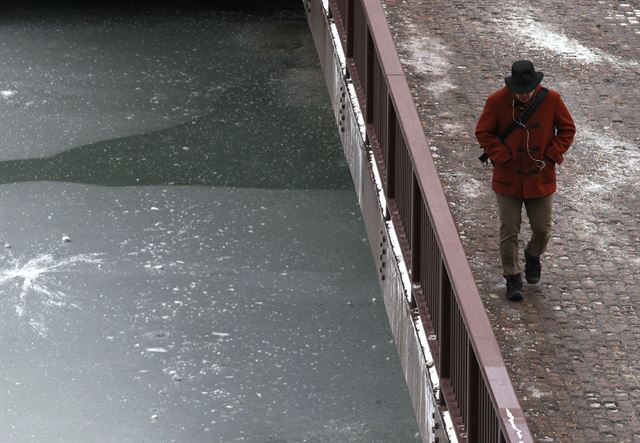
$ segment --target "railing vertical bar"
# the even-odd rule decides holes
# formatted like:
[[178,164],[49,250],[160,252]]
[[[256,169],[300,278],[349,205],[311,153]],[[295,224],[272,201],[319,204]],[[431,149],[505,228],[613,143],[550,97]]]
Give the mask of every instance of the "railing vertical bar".
[[439,340],[440,334],[440,301],[441,263],[441,259],[431,221],[425,205],[423,205],[423,216],[425,247],[424,247],[426,258],[423,262],[425,269],[423,273],[423,290],[426,296],[434,333]]
[[[432,307],[430,303],[430,285],[432,278],[431,274],[432,270],[430,265],[432,261],[433,252],[430,246],[430,235],[431,237],[428,215],[423,201],[421,204],[421,236],[420,269],[421,267],[420,276],[421,290],[425,297],[428,308],[432,317]],[[434,319],[431,318],[431,323],[433,327]]]
[[440,308],[438,337],[440,345],[440,376],[443,378],[449,378],[451,375],[450,355],[451,351],[450,316],[451,318],[451,286],[447,272],[444,270],[444,266],[440,266],[440,303],[439,301]]
[[395,188],[394,183],[396,174],[395,171],[396,164],[395,159],[395,155],[397,147],[397,141],[396,137],[398,125],[396,111],[390,97],[386,98],[388,102],[387,106],[388,110],[387,119],[387,139],[385,156],[386,168],[387,173],[385,183],[385,189],[387,197],[393,199],[395,196]]
[[414,173],[413,165],[411,161],[411,157],[408,148],[407,150],[407,169],[409,172],[405,179],[405,192],[407,192],[406,196],[405,205],[406,229],[407,244],[408,246],[412,244],[412,240],[413,228],[412,224],[413,220],[412,215],[412,202],[411,200],[413,192],[412,192]]
[[493,410],[493,406],[487,391],[486,392],[486,387],[483,382],[483,393],[485,400],[485,426],[487,430],[487,441],[491,441],[495,442],[498,438],[499,431]]
[[477,430],[478,438],[477,436],[479,442],[486,442],[490,441],[490,434],[484,425],[486,418],[486,403],[481,391],[482,382],[480,382],[478,386],[479,391],[478,394],[479,401],[478,412],[478,426]]
[[466,352],[464,339],[462,330],[465,326],[461,324],[461,318],[459,308],[454,298],[456,318],[456,324],[457,328],[456,332],[457,336],[457,342],[456,344],[458,349],[457,374],[455,397],[460,409],[461,417],[465,417],[465,405],[464,396],[461,395],[464,389],[464,356]]
[[479,432],[479,413],[480,415],[479,391],[481,382],[479,369],[476,357],[472,346],[467,345],[467,388],[466,392],[467,414],[465,422],[467,430],[468,441],[482,441]]
[[462,358],[460,379],[461,389],[458,395],[462,400],[463,406],[462,413],[464,414],[463,417],[467,418],[469,411],[469,405],[467,393],[469,388],[469,380],[468,376],[469,364],[469,358],[471,343],[470,345],[469,339],[462,315],[460,313],[461,337],[462,344],[461,347]]
[[363,0],[353,0],[353,35],[352,33],[353,55],[352,60],[355,70],[350,74],[357,88],[362,109],[366,106],[364,94],[364,87],[363,80],[365,80],[367,35],[368,33],[364,9]]
[[354,55],[354,0],[346,0],[346,20],[345,24],[346,30],[346,57],[351,59]]
[[[488,409],[490,406],[487,401],[487,398],[484,389],[482,389],[482,403],[480,407],[481,418],[480,423],[484,432],[482,433],[481,437],[483,442],[487,442],[492,441],[492,430],[488,420],[490,416]],[[482,382],[480,386],[484,386]]]
[[456,365],[457,369],[456,374],[455,393],[455,397],[460,409],[462,417],[464,417],[464,398],[459,394],[463,391],[464,369],[464,355],[465,353],[462,329],[459,307],[454,296],[452,304],[455,308],[454,311],[456,315],[456,336],[457,360]]
[[428,222],[428,234],[430,255],[429,278],[429,295],[431,313],[433,320],[434,333],[436,334],[436,338],[440,341],[440,334],[441,306],[440,300],[441,286],[441,263],[442,261],[438,250],[432,225],[425,206],[425,217]]
[[377,79],[376,91],[378,95],[376,99],[376,106],[378,110],[375,123],[380,146],[384,152],[386,141],[386,124],[388,108],[387,109],[388,98],[386,84],[384,80],[384,75],[378,59],[376,56],[376,66],[375,71]]
[[466,383],[467,367],[467,351],[468,341],[466,335],[467,330],[462,319],[462,313],[455,297],[456,303],[456,315],[458,319],[458,354],[459,358],[458,367],[458,380],[456,394],[456,398],[460,404],[460,413],[463,418],[467,415]]
[[403,176],[403,181],[402,198],[400,201],[402,202],[401,211],[402,215],[405,241],[406,245],[411,245],[411,234],[412,230],[411,223],[411,203],[412,187],[413,167],[409,153],[409,148],[405,140],[405,153],[404,160],[405,164],[404,166],[405,172]]
[[[399,195],[402,191],[402,186],[401,182],[403,173],[404,173],[403,168],[404,162],[402,161],[402,157],[404,150],[404,141],[401,130],[396,125],[395,136],[395,141],[394,162],[394,172],[393,176],[394,182],[394,187],[397,191],[398,197],[402,197]],[[394,197],[396,196],[396,192],[394,192]]]
[[421,221],[422,213],[422,197],[418,182],[412,173],[412,190],[411,194],[412,204],[412,215],[411,252],[411,266],[409,270],[411,274],[411,280],[412,284],[419,284],[422,278],[421,273],[421,258],[422,254],[421,245],[421,231],[422,225]]
[[364,86],[365,92],[365,123],[369,124],[373,123],[374,99],[374,86],[373,82],[374,78],[374,65],[375,53],[372,36],[368,24],[366,26],[366,38],[365,59],[366,63],[365,70],[365,82]]
[[450,324],[452,349],[451,356],[451,372],[450,381],[454,398],[455,401],[455,392],[457,391],[458,371],[458,364],[460,348],[459,346],[458,339],[457,309],[454,297],[451,297],[450,306],[450,319],[448,323]]

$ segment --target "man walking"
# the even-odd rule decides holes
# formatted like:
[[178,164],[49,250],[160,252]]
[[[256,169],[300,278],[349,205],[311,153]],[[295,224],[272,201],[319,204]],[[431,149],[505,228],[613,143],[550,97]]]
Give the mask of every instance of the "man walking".
[[521,273],[522,269],[518,255],[518,235],[520,230],[522,206],[526,208],[532,232],[532,236],[525,249],[525,275],[528,283],[534,284],[539,282],[541,274],[540,256],[545,252],[551,233],[553,195],[556,190],[556,166],[562,163],[564,154],[572,143],[576,129],[570,114],[558,93],[540,86],[544,73],[535,70],[531,61],[521,60],[513,63],[510,77],[505,78],[506,86],[488,97],[474,133],[485,153],[481,159],[490,159],[494,167],[492,187],[496,194],[500,221],[500,254],[507,288],[506,295],[509,300],[520,301],[523,297]]

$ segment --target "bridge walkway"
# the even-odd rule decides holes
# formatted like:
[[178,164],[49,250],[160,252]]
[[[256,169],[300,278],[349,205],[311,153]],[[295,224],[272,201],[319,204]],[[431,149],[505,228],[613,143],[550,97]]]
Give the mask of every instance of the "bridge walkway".
[[[439,173],[467,255],[512,380],[536,442],[640,442],[640,310],[638,306],[640,266],[638,253],[640,202],[638,183],[640,179],[640,137],[637,77],[640,70],[640,4],[595,1],[579,2],[570,8],[562,1],[545,0],[533,7],[514,1],[463,2],[459,1],[408,2],[397,0],[383,0],[383,6]],[[498,224],[494,197],[490,187],[491,171],[476,160],[480,152],[472,132],[487,95],[501,87],[514,59],[529,58],[545,75],[544,85],[560,92],[573,115],[579,132],[559,171],[554,218],[554,235],[543,261],[543,283],[525,288],[525,301],[516,305],[505,300],[497,246]],[[528,237],[525,218],[522,237]]]

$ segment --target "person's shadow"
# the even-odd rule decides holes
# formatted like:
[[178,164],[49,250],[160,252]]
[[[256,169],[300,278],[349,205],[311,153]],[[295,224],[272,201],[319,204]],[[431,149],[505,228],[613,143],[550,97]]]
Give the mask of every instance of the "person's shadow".
[[261,90],[262,98],[256,94],[260,102],[240,103],[236,101],[237,94],[231,90],[215,107],[221,111],[201,116],[192,121],[157,131],[103,141],[73,148],[50,157],[4,161],[0,163],[0,184],[34,181],[61,181],[110,186],[189,185],[286,189],[348,189],[352,186],[346,163],[339,147],[335,125],[329,112],[321,118],[313,117],[313,125],[309,124],[309,112],[318,113],[317,109],[297,109],[286,106],[269,92]]

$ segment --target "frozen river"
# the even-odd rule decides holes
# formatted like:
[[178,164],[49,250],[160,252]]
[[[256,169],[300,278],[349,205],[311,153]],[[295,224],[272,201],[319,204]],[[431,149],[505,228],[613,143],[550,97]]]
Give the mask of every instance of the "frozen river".
[[383,306],[366,236],[301,3],[294,0],[289,7],[253,12],[246,10],[85,10],[76,8],[3,10],[0,22],[0,301],[0,443],[103,442],[249,442],[262,443],[325,442],[414,442],[417,427]]

